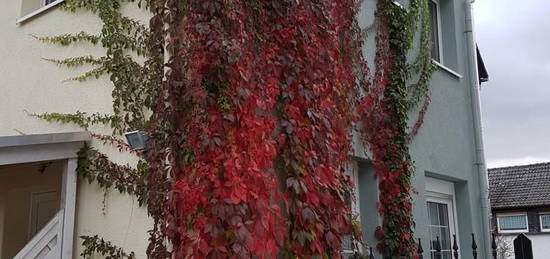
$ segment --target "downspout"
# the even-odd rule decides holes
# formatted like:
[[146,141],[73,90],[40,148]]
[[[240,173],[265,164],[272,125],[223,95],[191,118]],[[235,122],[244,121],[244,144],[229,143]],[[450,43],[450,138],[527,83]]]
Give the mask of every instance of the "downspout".
[[476,0],[467,0],[465,8],[465,34],[467,42],[468,60],[468,68],[470,84],[471,101],[472,109],[475,144],[475,166],[477,170],[479,180],[480,196],[480,207],[482,215],[482,230],[485,258],[491,258],[490,248],[491,246],[490,233],[489,235],[490,225],[489,223],[490,211],[489,191],[487,169],[485,161],[484,148],[481,121],[480,88],[480,84],[478,78],[478,72],[475,40],[473,32],[473,26],[474,28],[472,13],[473,4]]

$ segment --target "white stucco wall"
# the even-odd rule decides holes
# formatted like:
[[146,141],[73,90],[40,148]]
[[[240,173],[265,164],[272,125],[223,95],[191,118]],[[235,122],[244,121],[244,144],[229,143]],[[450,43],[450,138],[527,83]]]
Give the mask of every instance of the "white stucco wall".
[[550,232],[549,234],[541,235],[526,235],[531,239],[533,246],[534,258],[549,258],[550,256]]
[[[534,259],[543,259],[550,258],[550,233],[545,234],[525,234],[532,242],[533,253]],[[506,242],[511,249],[512,254],[508,259],[515,259],[513,247],[513,240],[517,237],[513,235],[507,235],[502,237],[504,242]]]
[[[95,47],[84,43],[66,47],[47,45],[33,39],[30,35],[49,36],[62,33],[86,31],[97,32],[100,28],[100,22],[94,15],[82,12],[73,14],[62,11],[56,7],[31,19],[20,25],[16,25],[16,19],[20,17],[21,9],[21,0],[3,1],[0,14],[0,136],[69,132],[83,130],[73,125],[63,125],[45,122],[28,116],[26,112],[33,113],[53,112],[70,113],[78,111],[112,113],[111,84],[107,78],[81,83],[75,82],[61,83],[65,79],[79,75],[90,68],[73,69],[61,68],[40,58],[58,58],[90,55],[101,56],[103,51],[100,47]],[[151,224],[144,208],[139,208],[136,200],[127,195],[119,195],[114,189],[106,198],[105,214],[103,210],[104,193],[97,185],[79,181],[78,187],[75,235],[75,253],[74,258],[78,258],[81,248],[78,236],[97,234],[130,251],[136,252],[138,258],[144,258],[147,244],[147,231]],[[135,159],[119,153],[112,148],[98,147],[116,162],[135,164]],[[144,10],[125,8],[124,12],[133,17],[140,17],[145,21],[147,16]],[[95,133],[110,133],[109,129],[91,128]]]

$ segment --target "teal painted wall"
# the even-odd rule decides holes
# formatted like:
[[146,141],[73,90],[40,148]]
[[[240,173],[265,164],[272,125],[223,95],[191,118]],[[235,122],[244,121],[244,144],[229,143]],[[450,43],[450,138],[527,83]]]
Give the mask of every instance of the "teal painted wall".
[[[426,177],[431,177],[452,182],[455,189],[456,213],[460,251],[468,259],[471,255],[471,233],[475,233],[479,258],[484,258],[483,231],[489,227],[481,225],[483,216],[480,206],[480,192],[478,171],[475,162],[474,126],[472,112],[472,104],[468,74],[467,40],[464,34],[465,26],[465,0],[440,0],[442,11],[441,15],[443,51],[443,62],[447,68],[440,67],[434,72],[430,86],[432,97],[432,102],[426,114],[424,124],[410,146],[411,154],[416,166],[416,172],[413,182],[418,194],[414,196],[414,217],[416,224],[415,236],[423,240],[424,258],[429,258],[429,240],[426,199]],[[376,244],[372,230],[379,222],[373,197],[376,193],[376,183],[372,171],[367,162],[361,162],[359,167],[360,207],[365,241],[369,244]],[[364,2],[362,11],[359,17],[362,26],[367,27],[372,24],[375,0],[368,0]],[[355,141],[355,156],[368,160],[359,142]],[[373,46],[374,30],[369,36],[366,46]],[[365,54],[372,59],[374,50],[365,48]],[[416,113],[411,115],[411,125],[416,118]],[[398,1],[406,5],[406,1]]]

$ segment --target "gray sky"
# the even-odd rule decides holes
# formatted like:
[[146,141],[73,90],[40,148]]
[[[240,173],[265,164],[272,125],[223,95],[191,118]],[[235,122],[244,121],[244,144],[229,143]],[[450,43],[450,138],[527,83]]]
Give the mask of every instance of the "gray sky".
[[546,0],[477,0],[474,5],[474,10],[477,41],[489,73],[490,81],[482,85],[482,108],[486,156],[489,167],[494,167],[550,161],[550,86],[550,17],[550,1]]

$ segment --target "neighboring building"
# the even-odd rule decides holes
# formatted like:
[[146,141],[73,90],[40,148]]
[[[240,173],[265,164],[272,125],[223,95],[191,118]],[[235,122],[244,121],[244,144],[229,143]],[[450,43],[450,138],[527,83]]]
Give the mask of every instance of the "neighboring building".
[[[83,55],[102,55],[102,49],[84,44],[68,47],[60,47],[40,43],[28,35],[53,35],[84,30],[97,31],[100,23],[93,14],[78,12],[74,14],[61,11],[56,7],[64,1],[9,0],[0,9],[0,258],[10,258],[19,253],[19,258],[29,258],[41,253],[51,258],[76,258],[82,250],[78,237],[82,235],[99,235],[128,251],[136,251],[138,258],[143,258],[147,244],[147,231],[152,223],[133,198],[113,191],[106,197],[97,185],[76,180],[76,152],[90,139],[90,134],[75,126],[50,123],[28,116],[28,112],[35,113],[52,112],[71,113],[77,111],[112,113],[112,100],[108,77],[81,83],[60,83],[65,79],[79,74],[85,70],[60,68],[40,58],[59,58]],[[425,252],[424,258],[430,258],[430,245],[437,235],[442,240],[443,258],[451,258],[452,237],[456,234],[463,258],[472,253],[471,232],[476,235],[479,254],[488,256],[488,214],[487,181],[479,112],[479,82],[487,76],[482,65],[478,67],[472,29],[470,0],[429,0],[432,26],[433,58],[439,65],[431,80],[431,104],[426,114],[424,124],[409,148],[417,170],[413,182],[416,192],[413,211],[416,224],[416,238],[422,238]],[[376,203],[378,196],[377,185],[372,168],[360,142],[356,140],[353,173],[358,182],[358,203],[353,207],[359,212],[365,241],[375,245],[374,230],[379,224]],[[360,22],[366,26],[373,23],[375,0],[364,1]],[[116,162],[135,164],[135,160],[110,148],[96,146]],[[147,20],[148,14],[144,11],[132,8],[123,8],[127,14]],[[89,129],[97,133],[110,133],[109,129],[97,127]],[[398,1],[406,6],[408,1]]]
[[532,242],[533,252],[534,258],[547,258],[550,254],[550,162],[536,164],[489,169],[490,196],[492,216],[492,230],[496,233],[513,249],[513,240],[519,234],[524,233]]

